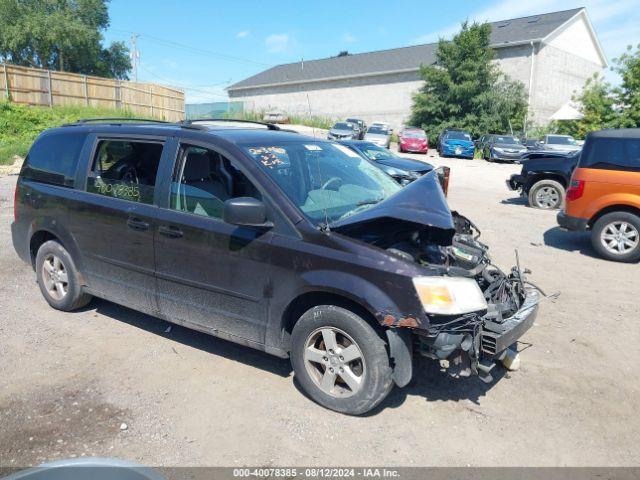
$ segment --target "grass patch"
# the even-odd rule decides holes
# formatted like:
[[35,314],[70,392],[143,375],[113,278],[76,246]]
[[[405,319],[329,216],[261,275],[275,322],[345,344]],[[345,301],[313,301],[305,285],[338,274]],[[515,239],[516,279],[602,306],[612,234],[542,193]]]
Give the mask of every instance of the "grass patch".
[[[332,118],[319,116],[311,116],[287,115],[289,119],[289,124],[300,125],[322,129],[329,129],[333,126],[335,122]],[[246,120],[262,122],[262,120],[266,111],[248,111],[244,112],[240,112],[230,114],[225,118]]]
[[75,106],[34,107],[6,102],[0,102],[0,165],[9,165],[13,163],[13,157],[17,155],[22,157],[26,155],[35,138],[44,130],[67,123],[71,123],[83,118],[116,117],[132,118],[138,116],[129,110],[122,110]]

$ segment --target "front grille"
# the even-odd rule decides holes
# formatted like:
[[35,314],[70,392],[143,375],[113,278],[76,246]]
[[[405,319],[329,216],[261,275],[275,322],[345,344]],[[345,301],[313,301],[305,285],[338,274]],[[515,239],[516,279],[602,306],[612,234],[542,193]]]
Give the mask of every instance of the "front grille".
[[495,355],[497,352],[497,341],[495,335],[491,332],[483,331],[481,338],[481,350],[485,353],[489,355]]

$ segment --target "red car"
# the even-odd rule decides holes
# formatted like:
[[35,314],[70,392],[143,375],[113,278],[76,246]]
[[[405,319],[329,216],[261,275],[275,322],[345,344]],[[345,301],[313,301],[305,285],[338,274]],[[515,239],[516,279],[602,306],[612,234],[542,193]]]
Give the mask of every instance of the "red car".
[[407,152],[428,153],[428,139],[424,130],[413,127],[407,127],[400,130],[398,141],[398,152]]

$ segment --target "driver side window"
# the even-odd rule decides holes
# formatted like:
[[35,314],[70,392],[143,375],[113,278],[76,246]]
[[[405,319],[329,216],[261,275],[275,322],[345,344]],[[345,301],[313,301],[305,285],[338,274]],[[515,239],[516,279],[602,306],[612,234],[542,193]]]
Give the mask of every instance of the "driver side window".
[[213,150],[197,146],[182,144],[179,153],[171,185],[170,208],[176,210],[202,216],[221,219],[223,215],[223,207],[226,200],[239,197],[250,197],[261,199],[260,193],[249,180],[227,157]]
[[141,203],[152,204],[157,173],[163,148],[162,143],[121,140],[101,140],[98,145],[87,184],[87,191],[103,195]]

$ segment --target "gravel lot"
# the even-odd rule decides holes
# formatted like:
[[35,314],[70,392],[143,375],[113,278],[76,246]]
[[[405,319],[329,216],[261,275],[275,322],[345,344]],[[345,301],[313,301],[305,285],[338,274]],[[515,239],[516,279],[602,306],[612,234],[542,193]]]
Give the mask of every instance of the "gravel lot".
[[555,227],[555,213],[531,209],[506,188],[504,181],[519,166],[455,159],[437,159],[430,152],[428,161],[451,166],[450,205],[472,219],[480,228],[497,264],[509,268],[514,262],[514,249],[518,247],[523,265],[534,271],[530,278],[549,293],[560,291],[559,299],[543,302],[537,322],[522,340],[522,370],[503,375],[488,386],[475,379],[453,380],[427,361],[420,361],[418,377],[407,389],[396,389],[378,410],[363,418],[345,417],[316,406],[297,390],[288,362],[174,325],[168,323],[98,299],[78,313],[62,313],[49,308],[39,293],[32,270],[17,259],[9,238],[15,175],[0,179],[0,466],[17,467],[73,456],[114,456],[153,465],[237,465],[468,466],[591,466],[636,465],[640,464],[638,402],[640,387],[636,371],[640,358],[639,265],[614,264],[595,258],[586,236],[562,232]]

